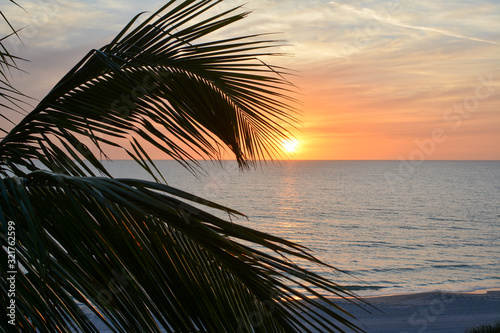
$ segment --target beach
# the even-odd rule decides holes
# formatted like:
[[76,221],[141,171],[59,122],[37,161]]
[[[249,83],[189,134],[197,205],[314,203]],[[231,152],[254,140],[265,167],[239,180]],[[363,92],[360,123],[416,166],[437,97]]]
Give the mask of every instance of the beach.
[[[354,322],[368,333],[464,333],[467,329],[486,324],[493,324],[500,321],[500,289],[466,293],[434,292],[368,297],[362,298],[372,306],[362,306],[365,310],[344,300],[335,299],[336,303],[356,317],[359,321]],[[93,321],[101,333],[112,332],[86,308],[85,311]]]
[[336,299],[336,302],[358,319],[358,326],[369,333],[464,333],[467,329],[486,324],[493,324],[500,321],[500,289],[477,292],[463,293],[435,292],[369,297],[363,298],[374,307],[363,306],[368,312],[346,301]]

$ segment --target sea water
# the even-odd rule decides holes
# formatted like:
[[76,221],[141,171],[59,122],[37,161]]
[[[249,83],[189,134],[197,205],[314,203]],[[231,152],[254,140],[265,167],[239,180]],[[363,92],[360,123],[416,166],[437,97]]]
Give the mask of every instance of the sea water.
[[[220,163],[200,162],[204,172],[193,175],[175,161],[156,161],[157,165],[170,185],[237,210],[249,217],[232,221],[291,240],[309,248],[317,257],[350,275],[342,274],[301,261],[299,263],[338,283],[350,288],[361,296],[438,290],[447,291],[467,291],[500,287],[500,161],[428,161],[418,165],[395,161],[292,161],[264,164],[250,171],[240,171],[233,160]],[[105,164],[115,177],[151,178],[132,161],[118,161]]]

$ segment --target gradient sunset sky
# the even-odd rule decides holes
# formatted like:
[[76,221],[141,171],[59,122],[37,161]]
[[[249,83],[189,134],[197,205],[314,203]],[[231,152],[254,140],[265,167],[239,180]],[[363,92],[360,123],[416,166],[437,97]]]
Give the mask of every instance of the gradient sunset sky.
[[[414,159],[437,160],[500,160],[500,1],[404,1],[248,0],[242,9],[254,11],[249,17],[225,32],[230,36],[265,32],[278,32],[277,38],[287,40],[289,45],[278,50],[292,55],[273,59],[273,63],[297,70],[299,75],[291,80],[300,88],[300,104],[302,127],[294,133],[301,143],[292,159],[338,159],[383,160]],[[9,48],[31,62],[22,65],[29,74],[15,75],[14,84],[25,93],[39,99],[79,60],[92,48],[98,48],[110,41],[137,12],[155,10],[167,1],[131,0],[72,1],[59,0],[18,1],[32,17],[10,4],[1,9],[15,26],[28,26],[21,34],[25,45],[14,43]],[[215,13],[245,3],[238,0],[228,0],[214,8]]]

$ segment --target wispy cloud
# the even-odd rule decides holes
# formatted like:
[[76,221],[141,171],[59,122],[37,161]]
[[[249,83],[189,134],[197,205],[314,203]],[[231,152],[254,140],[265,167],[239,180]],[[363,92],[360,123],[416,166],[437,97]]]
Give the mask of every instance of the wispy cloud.
[[[392,14],[390,10],[386,8],[385,12],[382,14],[378,11],[368,8],[357,8],[351,5],[343,4],[335,2],[330,2],[330,4],[338,7],[357,16],[361,16],[381,22],[400,27],[418,30],[428,31],[438,33],[447,36],[481,42],[497,45],[500,45],[500,42],[472,36],[468,36],[455,32],[440,28],[429,26],[424,26],[414,25],[402,22],[396,18],[398,16]],[[396,9],[399,9],[399,3]]]
[[465,39],[473,41],[482,42],[496,45],[500,45],[500,42],[497,42],[475,37],[466,36],[456,33],[442,29],[430,27],[416,26],[400,23],[392,21],[385,21],[386,23],[401,27],[413,29],[418,30],[429,31],[441,34],[447,36],[458,38]]

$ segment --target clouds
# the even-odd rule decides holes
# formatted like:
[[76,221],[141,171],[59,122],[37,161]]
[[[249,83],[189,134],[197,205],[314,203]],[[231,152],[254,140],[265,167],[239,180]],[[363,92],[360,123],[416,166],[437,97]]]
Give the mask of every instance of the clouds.
[[[498,38],[500,15],[500,5],[492,3],[455,2],[451,4],[440,2],[398,2],[389,9],[387,2],[329,2],[336,11],[336,17],[345,15],[348,19],[333,20],[324,28],[338,33],[330,43],[318,41],[317,47],[341,50],[340,54],[334,51],[309,63],[301,63],[310,100],[305,106],[312,109],[311,113],[318,115],[318,120],[312,125],[314,129],[304,134],[321,133],[325,142],[330,132],[330,142],[335,142],[340,134],[348,132],[372,142],[384,142],[384,148],[389,144],[381,138],[390,137],[393,152],[384,157],[394,159],[410,145],[413,139],[426,136],[434,128],[441,126],[451,127],[442,117],[447,109],[473,94],[479,76],[492,74],[496,78],[492,84],[497,93],[480,103],[475,113],[464,119],[464,126],[451,133],[450,137],[468,137],[471,145],[489,145],[481,140],[494,138],[500,143],[500,135],[494,133],[492,124],[500,124],[498,109],[500,102],[500,68]],[[461,156],[459,147],[453,145],[448,148],[453,154],[440,150],[430,158],[437,159],[444,157],[467,158],[473,149],[464,149]],[[499,158],[500,150],[490,145],[490,158]],[[360,149],[355,140],[344,139],[343,145],[350,143]],[[331,158],[343,158],[332,150]],[[460,140],[455,144],[463,144],[464,140]],[[355,158],[364,158],[362,153]],[[309,48],[315,43],[310,41]],[[453,144],[451,138],[448,145]]]
[[62,0],[34,0],[20,3],[24,10],[12,4],[1,9],[15,28],[23,28],[19,33],[25,45],[34,50],[33,52],[49,49],[54,50],[66,50],[110,38],[115,35],[138,13],[145,10],[156,10],[164,1],[151,1],[143,2],[139,5],[131,1],[101,0],[84,1]]

